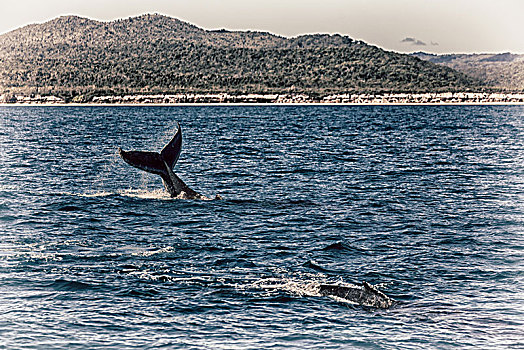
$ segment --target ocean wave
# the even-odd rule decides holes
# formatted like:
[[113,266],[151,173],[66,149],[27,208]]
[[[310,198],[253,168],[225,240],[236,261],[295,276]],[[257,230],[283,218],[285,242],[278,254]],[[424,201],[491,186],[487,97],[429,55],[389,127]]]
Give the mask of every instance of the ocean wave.
[[93,285],[88,283],[77,281],[62,279],[58,279],[49,285],[50,288],[61,291],[77,291],[93,289],[98,289],[98,286]]
[[58,211],[64,211],[68,212],[75,211],[82,211],[82,208],[76,206],[70,205],[65,205],[67,206],[63,206],[59,208],[58,207]]

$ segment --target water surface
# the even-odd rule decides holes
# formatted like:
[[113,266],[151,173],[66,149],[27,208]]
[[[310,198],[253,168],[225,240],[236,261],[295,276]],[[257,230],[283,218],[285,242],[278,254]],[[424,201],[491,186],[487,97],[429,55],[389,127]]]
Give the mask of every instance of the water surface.
[[[298,106],[186,107],[0,107],[0,349],[234,348],[369,348],[383,349],[524,347],[523,253],[524,213],[524,107],[515,106]],[[175,171],[189,186],[210,197],[220,193],[222,201],[171,200],[163,193],[160,178],[127,166],[116,154],[116,148],[158,151],[171,138],[176,126],[178,120],[184,131],[183,150]],[[391,309],[377,311],[306,293],[305,284],[337,282],[371,282],[397,301]],[[280,288],[264,288],[270,283]]]

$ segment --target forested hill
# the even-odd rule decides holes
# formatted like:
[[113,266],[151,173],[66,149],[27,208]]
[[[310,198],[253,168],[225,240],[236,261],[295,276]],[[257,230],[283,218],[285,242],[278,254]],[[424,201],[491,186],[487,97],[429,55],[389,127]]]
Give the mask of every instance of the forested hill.
[[386,51],[345,36],[316,34],[287,38],[264,32],[215,30],[205,30],[177,19],[156,14],[150,14],[111,22],[101,22],[75,16],[60,17],[45,23],[25,26],[0,36],[0,92],[54,94],[69,97],[80,95],[174,92],[282,93],[307,93],[319,95],[346,92],[408,92],[464,90],[477,85],[477,81],[451,69],[407,55]]

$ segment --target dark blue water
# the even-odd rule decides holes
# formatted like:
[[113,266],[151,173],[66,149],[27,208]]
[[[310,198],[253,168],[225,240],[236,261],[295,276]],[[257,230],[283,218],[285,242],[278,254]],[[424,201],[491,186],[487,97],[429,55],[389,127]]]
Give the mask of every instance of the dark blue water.
[[[524,348],[523,248],[524,244],[524,108],[519,106],[491,107],[436,106],[376,107],[2,107],[0,115],[0,348],[72,349],[169,348],[369,348],[373,349]],[[178,119],[184,132],[183,152],[175,170],[190,187],[208,196],[223,195],[223,201],[170,200],[163,192],[160,178],[130,167],[116,156],[117,147],[158,151],[173,133]],[[307,293],[310,283],[370,281],[397,301],[389,310],[370,309]]]

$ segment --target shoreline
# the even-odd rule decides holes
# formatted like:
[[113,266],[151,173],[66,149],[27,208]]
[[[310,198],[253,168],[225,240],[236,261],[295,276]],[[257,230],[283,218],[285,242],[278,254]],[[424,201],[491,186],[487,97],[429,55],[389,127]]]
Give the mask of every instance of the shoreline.
[[154,107],[186,107],[193,106],[197,107],[208,106],[300,106],[389,106],[509,106],[513,105],[518,106],[523,106],[524,102],[375,102],[362,103],[354,102],[292,102],[288,103],[270,102],[243,102],[235,103],[213,102],[206,103],[198,102],[193,103],[0,103],[0,107],[37,107],[35,106],[47,107],[130,107],[134,106],[139,107],[149,106]]
[[82,106],[221,106],[280,105],[284,106],[297,105],[346,105],[350,106],[403,105],[519,105],[524,104],[524,93],[474,93],[466,92],[456,93],[448,92],[446,93],[426,93],[362,94],[334,94],[322,97],[311,96],[304,94],[255,94],[231,95],[226,93],[204,94],[160,94],[114,95],[96,96],[92,97],[81,95],[68,99],[52,95],[0,95],[0,105],[57,105]]

